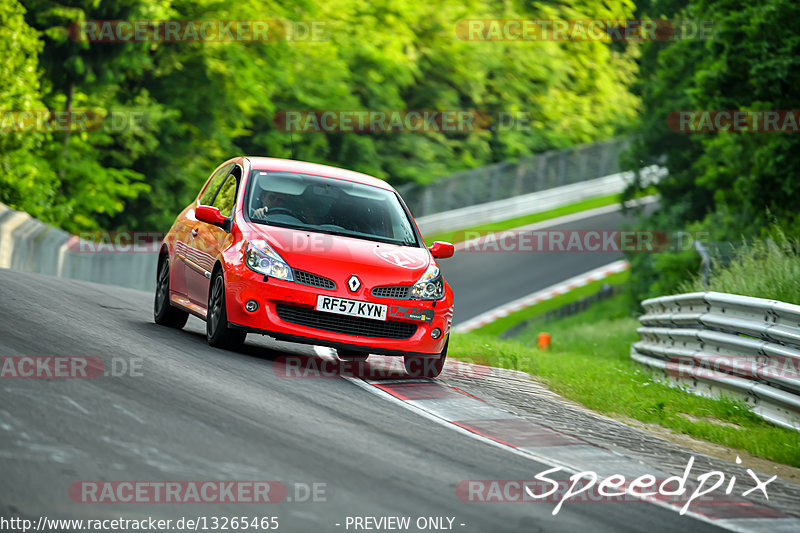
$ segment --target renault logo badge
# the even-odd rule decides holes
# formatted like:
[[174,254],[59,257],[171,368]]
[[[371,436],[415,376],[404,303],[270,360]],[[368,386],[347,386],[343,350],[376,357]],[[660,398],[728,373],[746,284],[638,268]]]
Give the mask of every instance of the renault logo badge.
[[354,275],[351,275],[347,282],[348,287],[351,292],[355,292],[360,288],[361,284],[361,283],[358,277]]

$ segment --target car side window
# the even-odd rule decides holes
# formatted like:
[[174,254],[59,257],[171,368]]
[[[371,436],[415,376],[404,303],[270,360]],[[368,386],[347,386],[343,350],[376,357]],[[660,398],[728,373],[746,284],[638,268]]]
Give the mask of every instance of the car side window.
[[236,172],[232,172],[222,184],[216,197],[213,201],[213,207],[217,207],[222,215],[226,217],[230,216],[235,202],[238,181],[236,178]]
[[200,205],[213,205],[211,204],[218,189],[223,180],[231,169],[234,164],[229,164],[222,167],[214,174],[205,190],[204,190],[200,200]]

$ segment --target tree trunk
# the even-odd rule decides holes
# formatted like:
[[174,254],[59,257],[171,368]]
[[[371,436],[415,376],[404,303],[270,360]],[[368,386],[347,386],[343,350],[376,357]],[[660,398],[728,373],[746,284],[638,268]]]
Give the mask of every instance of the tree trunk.
[[71,115],[73,102],[74,88],[74,84],[71,80],[68,87],[65,110],[70,118],[70,127],[68,127],[64,137],[62,151],[62,160],[61,167],[59,170],[59,178],[63,180],[65,173],[64,160],[68,151],[68,145],[71,133]]

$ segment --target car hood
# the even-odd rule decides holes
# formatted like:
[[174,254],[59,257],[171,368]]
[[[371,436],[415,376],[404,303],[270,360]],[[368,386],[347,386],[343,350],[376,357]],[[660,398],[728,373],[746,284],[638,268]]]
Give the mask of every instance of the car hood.
[[426,248],[402,246],[354,238],[255,224],[250,224],[251,233],[244,238],[264,238],[292,268],[306,271],[333,279],[339,287],[343,287],[349,277],[355,273],[367,287],[387,285],[412,285],[418,280],[433,261],[431,254]]

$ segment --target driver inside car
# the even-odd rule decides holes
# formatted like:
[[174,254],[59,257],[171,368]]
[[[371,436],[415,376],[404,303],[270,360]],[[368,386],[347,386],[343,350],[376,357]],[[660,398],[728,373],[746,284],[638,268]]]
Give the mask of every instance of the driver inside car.
[[251,218],[265,219],[270,210],[281,211],[285,213],[289,212],[289,209],[287,205],[285,195],[268,190],[262,189],[259,195],[259,199],[260,207],[251,210]]

